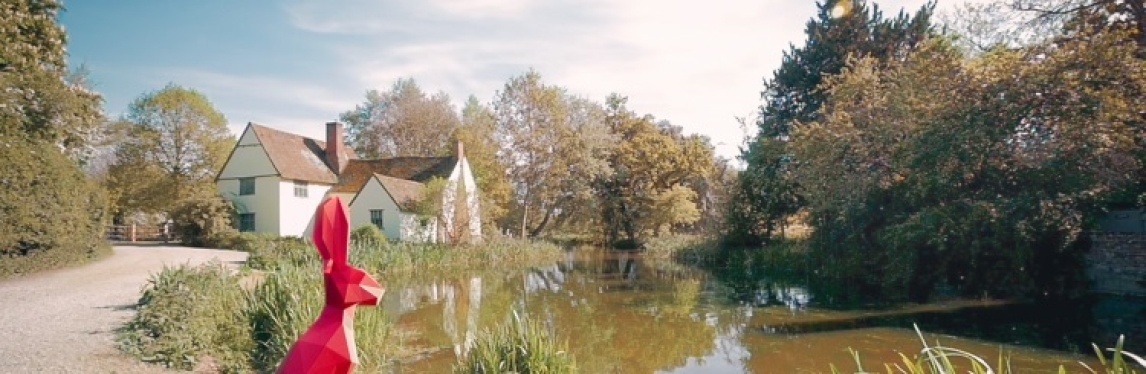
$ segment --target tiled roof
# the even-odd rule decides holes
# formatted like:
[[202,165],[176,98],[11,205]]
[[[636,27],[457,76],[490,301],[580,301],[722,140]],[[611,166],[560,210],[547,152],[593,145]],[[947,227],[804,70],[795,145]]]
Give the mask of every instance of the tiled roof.
[[341,173],[339,183],[332,188],[331,192],[340,193],[357,193],[371,177],[377,174],[394,178],[424,183],[434,177],[448,178],[458,160],[454,157],[401,157],[371,160],[350,160]]
[[421,199],[425,184],[409,180],[400,179],[380,174],[374,174],[375,177],[389,193],[402,211],[412,211],[415,207],[416,203]]
[[[334,184],[338,183],[338,177],[326,161],[325,142],[251,123],[251,126],[274,166],[282,178],[287,179]],[[343,163],[358,158],[350,147],[344,146]]]

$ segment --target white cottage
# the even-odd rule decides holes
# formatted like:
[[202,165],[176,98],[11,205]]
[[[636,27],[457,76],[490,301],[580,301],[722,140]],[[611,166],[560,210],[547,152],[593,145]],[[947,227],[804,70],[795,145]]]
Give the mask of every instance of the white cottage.
[[[462,233],[475,241],[481,238],[480,208],[472,172],[460,142],[454,155],[445,157],[403,157],[369,160],[359,160],[353,150],[344,145],[342,124],[335,122],[326,124],[326,142],[249,123],[215,181],[223,197],[233,202],[237,210],[236,225],[241,231],[270,233],[285,236],[306,236],[310,233],[314,211],[324,197],[336,195],[348,204],[351,226],[376,225],[390,239],[424,241],[455,241]],[[432,217],[417,217],[412,208],[422,197],[424,184],[434,177],[446,178],[448,185],[442,199],[442,220]],[[458,190],[466,191],[466,202],[455,201]],[[460,206],[466,215],[455,221],[455,212]]]

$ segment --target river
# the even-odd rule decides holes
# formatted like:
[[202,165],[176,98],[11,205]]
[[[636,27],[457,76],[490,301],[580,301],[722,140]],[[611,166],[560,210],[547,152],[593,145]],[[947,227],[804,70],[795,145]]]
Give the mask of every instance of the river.
[[[854,350],[867,371],[885,372],[883,365],[918,355],[924,344],[962,349],[983,357],[995,367],[1002,356],[1016,372],[1054,372],[1061,364],[1071,372],[1088,372],[1082,365],[1097,366],[1089,342],[1111,347],[1120,332],[1128,335],[1130,351],[1142,352],[1146,338],[1146,300],[1096,297],[1053,304],[1026,304],[971,300],[955,300],[917,305],[902,305],[874,310],[837,310],[818,307],[815,297],[798,284],[778,284],[760,276],[751,281],[721,281],[706,272],[667,261],[656,261],[625,253],[569,254],[567,260],[531,270],[442,275],[436,280],[407,284],[390,284],[382,307],[404,333],[404,344],[421,351],[417,358],[394,364],[397,373],[448,372],[458,356],[466,354],[479,330],[506,322],[514,312],[542,321],[554,335],[565,341],[583,373],[830,373],[832,364],[844,372],[857,372]],[[923,329],[921,337],[913,327]]]

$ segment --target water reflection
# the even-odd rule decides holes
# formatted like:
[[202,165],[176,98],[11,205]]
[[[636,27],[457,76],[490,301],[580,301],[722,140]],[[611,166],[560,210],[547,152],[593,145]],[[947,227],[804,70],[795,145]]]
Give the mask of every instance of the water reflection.
[[[422,348],[427,353],[395,370],[401,372],[448,372],[457,358],[466,355],[480,329],[504,323],[514,311],[540,321],[568,344],[583,373],[788,373],[829,371],[829,363],[851,370],[855,366],[847,348],[863,351],[864,362],[880,370],[878,363],[899,361],[898,351],[912,356],[922,344],[909,326],[918,322],[928,333],[969,335],[990,341],[954,337],[947,335],[928,335],[927,340],[969,350],[994,360],[1004,348],[1011,357],[1015,368],[1044,372],[1064,363],[1077,369],[1076,360],[1089,360],[1088,356],[999,344],[1052,339],[1082,341],[1094,335],[1072,336],[1063,329],[1045,329],[1030,324],[1057,323],[1055,319],[1026,318],[1026,326],[1007,319],[1017,315],[1034,316],[1034,311],[1015,306],[968,303],[956,305],[928,305],[873,311],[845,311],[817,309],[811,292],[799,285],[760,281],[737,283],[716,280],[706,273],[671,263],[648,261],[634,254],[600,253],[565,260],[549,266],[514,272],[445,275],[435,283],[411,285],[391,285],[383,306],[401,328],[416,331],[416,339],[405,344]],[[1046,335],[1037,339],[1022,339],[1022,329]],[[1094,318],[1065,312],[1061,319]]]

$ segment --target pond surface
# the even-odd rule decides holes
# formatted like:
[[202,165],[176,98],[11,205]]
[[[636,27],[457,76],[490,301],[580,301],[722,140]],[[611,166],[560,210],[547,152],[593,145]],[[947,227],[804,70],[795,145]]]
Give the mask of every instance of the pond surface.
[[900,352],[910,357],[920,352],[923,343],[912,326],[919,325],[928,344],[959,348],[982,356],[994,365],[1002,353],[1017,372],[1053,372],[1062,364],[1071,372],[1086,372],[1078,361],[1096,366],[1089,342],[1112,347],[1118,333],[1127,334],[1131,351],[1141,352],[1146,338],[1146,300],[1097,298],[1053,305],[1008,304],[988,301],[953,301],[923,305],[906,305],[887,309],[842,311],[817,308],[815,297],[798,285],[781,285],[762,280],[734,282],[720,281],[703,271],[669,262],[648,260],[638,255],[619,253],[578,254],[547,267],[497,273],[445,274],[437,280],[419,284],[390,284],[382,306],[406,334],[404,344],[421,350],[419,357],[393,367],[400,373],[449,372],[459,355],[464,355],[479,330],[505,323],[514,311],[540,321],[566,342],[582,373],[830,373],[832,363],[845,372],[856,372],[856,363],[848,349],[858,350],[865,369],[882,372],[884,363],[901,363]]

